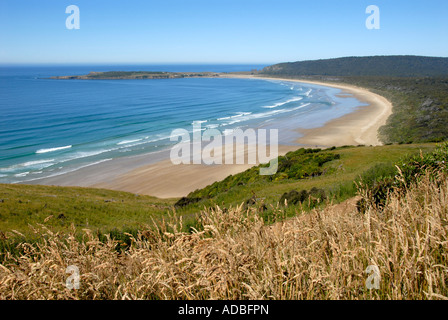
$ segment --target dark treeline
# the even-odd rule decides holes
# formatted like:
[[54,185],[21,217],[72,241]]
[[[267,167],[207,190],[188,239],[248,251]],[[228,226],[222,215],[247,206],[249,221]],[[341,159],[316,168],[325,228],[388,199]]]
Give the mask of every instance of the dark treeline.
[[326,76],[380,76],[405,77],[448,76],[448,58],[436,57],[410,56],[372,56],[370,57],[350,57],[319,60],[282,63],[266,67],[261,72],[265,74],[276,75],[301,76],[317,75]]

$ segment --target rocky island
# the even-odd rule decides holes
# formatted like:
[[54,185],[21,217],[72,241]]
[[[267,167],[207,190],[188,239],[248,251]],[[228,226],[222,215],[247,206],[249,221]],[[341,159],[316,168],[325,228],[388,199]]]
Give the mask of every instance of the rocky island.
[[71,79],[84,80],[107,80],[130,79],[167,79],[190,78],[201,78],[199,77],[207,78],[220,77],[219,73],[209,72],[203,72],[199,73],[195,72],[164,72],[142,71],[110,71],[106,72],[91,72],[86,75],[56,76],[50,78],[50,79],[73,80]]

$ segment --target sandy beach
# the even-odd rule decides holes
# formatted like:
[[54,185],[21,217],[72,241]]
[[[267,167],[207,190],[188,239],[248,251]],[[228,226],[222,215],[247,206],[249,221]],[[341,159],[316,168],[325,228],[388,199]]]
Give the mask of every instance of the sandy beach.
[[232,78],[246,78],[276,80],[305,83],[337,88],[342,90],[340,97],[353,96],[361,102],[368,105],[358,107],[356,111],[336,119],[330,121],[321,127],[310,129],[297,128],[297,131],[304,135],[296,141],[302,145],[314,147],[325,147],[349,145],[370,145],[374,146],[383,144],[378,139],[378,129],[385,124],[388,118],[392,113],[392,105],[387,99],[364,88],[345,84],[320,82],[315,81],[275,78],[240,75],[228,75]]
[[[232,174],[243,172],[255,164],[195,165],[173,164],[166,153],[164,157],[160,157],[157,161],[143,157],[128,160],[124,159],[104,163],[44,181],[44,184],[104,188],[154,196],[161,198],[170,198],[186,196],[190,192],[221,180]],[[297,126],[297,130],[304,137],[298,138],[296,146],[286,146],[282,145],[278,147],[278,154],[283,155],[302,146],[317,147],[326,147],[348,145],[380,145],[377,135],[379,127],[385,124],[392,111],[392,105],[387,99],[362,88],[347,85],[323,83],[319,82],[272,78],[259,78],[277,80],[294,81],[342,89],[339,97],[351,96],[368,105],[358,107],[356,111],[328,122],[324,126],[311,129],[304,129]],[[238,76],[231,75],[227,77],[254,78],[253,76]],[[244,150],[247,157],[248,150]]]
[[[358,107],[358,110],[337,119],[331,120],[322,127],[311,129],[297,129],[305,136],[297,140],[298,143],[312,146],[314,145],[326,147],[332,146],[353,145],[370,145],[374,146],[383,144],[378,140],[378,131],[381,126],[385,125],[388,118],[392,113],[392,104],[385,98],[366,89],[347,85],[339,84],[330,86],[338,88],[355,96],[358,100],[367,104],[367,106]],[[310,83],[329,86],[327,83],[315,82],[306,81]]]
[[[211,165],[199,164],[182,164],[174,165],[169,158],[162,161],[135,169],[125,174],[121,175],[110,181],[91,185],[93,187],[132,192],[138,194],[144,194],[154,196],[160,198],[172,198],[185,196],[192,191],[208,186],[214,182],[223,180],[228,176],[242,172],[254,166],[254,164],[223,164],[215,164]],[[299,148],[295,146],[278,146],[278,154],[282,155]],[[248,153],[252,153],[247,146],[243,153],[245,158],[248,159]],[[237,155],[235,147],[234,154],[234,158]],[[226,152],[222,152],[223,158]],[[255,146],[252,150],[256,152]]]

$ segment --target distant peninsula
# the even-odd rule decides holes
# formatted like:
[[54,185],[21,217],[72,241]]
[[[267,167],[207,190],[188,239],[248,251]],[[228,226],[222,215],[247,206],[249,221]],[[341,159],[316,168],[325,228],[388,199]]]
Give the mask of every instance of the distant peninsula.
[[276,64],[264,68],[260,73],[272,76],[290,76],[295,77],[318,76],[334,76],[338,77],[342,76],[383,77],[444,77],[448,76],[448,57],[405,56],[377,56],[355,57],[344,57],[340,58],[290,62]]
[[55,76],[49,79],[72,80],[108,80],[131,79],[168,79],[191,78],[210,78],[219,77],[219,73],[211,72],[181,72],[183,73],[175,72],[164,72],[142,71],[110,71],[106,72],[91,72],[86,75]]

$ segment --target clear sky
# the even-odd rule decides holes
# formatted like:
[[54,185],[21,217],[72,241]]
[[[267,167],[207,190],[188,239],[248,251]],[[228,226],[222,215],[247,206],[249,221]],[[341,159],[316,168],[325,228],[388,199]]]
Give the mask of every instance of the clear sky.
[[[0,64],[19,63],[119,63],[124,64],[163,63],[269,63],[350,56],[383,55],[405,54],[409,55],[448,56],[448,0],[316,0],[310,1],[292,0],[69,0],[0,0]],[[80,30],[70,30],[66,28],[66,8],[70,5],[78,5],[80,12]],[[380,8],[380,30],[368,30],[364,24],[368,16],[366,9],[371,4]]]

